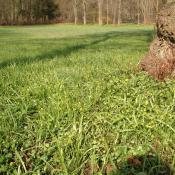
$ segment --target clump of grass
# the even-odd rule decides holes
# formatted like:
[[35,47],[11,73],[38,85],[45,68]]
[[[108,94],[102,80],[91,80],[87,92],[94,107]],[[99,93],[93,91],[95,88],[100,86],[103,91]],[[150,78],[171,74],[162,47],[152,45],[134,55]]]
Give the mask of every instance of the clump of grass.
[[[134,71],[140,57],[145,54],[152,39],[152,27],[125,26],[119,27],[108,26],[104,27],[92,26],[50,25],[51,26],[17,27],[0,27],[0,34],[1,38],[0,45],[0,114],[0,174],[84,174],[88,172],[96,174],[112,173],[110,169],[115,169],[115,173],[119,173],[121,163],[133,156],[145,154],[151,150],[173,169],[175,165],[175,151],[174,142],[175,138],[174,107],[174,82],[158,83],[143,73]],[[152,167],[160,165],[156,160]],[[137,172],[143,173],[143,165]],[[132,170],[124,168],[128,173]]]

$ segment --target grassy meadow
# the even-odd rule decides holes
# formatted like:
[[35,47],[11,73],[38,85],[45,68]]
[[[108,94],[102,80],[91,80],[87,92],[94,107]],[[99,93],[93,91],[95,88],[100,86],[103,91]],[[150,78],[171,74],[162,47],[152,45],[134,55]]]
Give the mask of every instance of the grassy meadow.
[[150,43],[154,37],[154,31],[152,26],[123,25],[118,27],[89,25],[85,26],[61,25],[40,25],[36,26],[12,27],[0,27],[0,174],[7,175],[101,175],[109,174],[114,175],[169,175],[175,166],[175,81],[169,79],[164,83],[158,82],[143,72],[138,71],[137,66],[139,61],[147,51]]

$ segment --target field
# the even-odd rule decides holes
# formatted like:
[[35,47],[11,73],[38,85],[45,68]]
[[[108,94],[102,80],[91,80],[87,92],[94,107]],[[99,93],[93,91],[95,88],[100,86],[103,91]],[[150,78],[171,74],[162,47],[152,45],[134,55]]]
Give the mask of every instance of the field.
[[175,166],[175,81],[169,80],[163,83],[155,80],[137,69],[138,62],[148,50],[150,42],[154,39],[154,31],[152,26],[123,25],[119,27],[111,26],[100,26],[46,25],[40,26],[10,27],[0,27],[0,175],[13,174],[50,175],[54,174],[67,175],[100,175],[104,174],[123,175],[169,175]]

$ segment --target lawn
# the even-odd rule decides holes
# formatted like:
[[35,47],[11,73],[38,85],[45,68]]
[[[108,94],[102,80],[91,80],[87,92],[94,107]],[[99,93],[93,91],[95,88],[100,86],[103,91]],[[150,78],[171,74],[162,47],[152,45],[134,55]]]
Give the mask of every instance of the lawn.
[[175,81],[169,79],[164,83],[156,81],[145,73],[138,70],[137,66],[139,61],[147,51],[154,36],[153,26],[123,25],[119,27],[113,26],[102,26],[90,25],[84,26],[62,25],[41,25],[39,26],[11,27],[0,27],[0,174],[31,175],[98,175],[106,174],[123,175],[169,175],[175,165]]

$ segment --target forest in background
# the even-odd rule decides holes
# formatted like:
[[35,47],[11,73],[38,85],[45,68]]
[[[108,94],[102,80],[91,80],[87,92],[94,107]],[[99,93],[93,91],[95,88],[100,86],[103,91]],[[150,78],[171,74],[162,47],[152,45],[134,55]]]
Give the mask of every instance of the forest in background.
[[0,25],[11,25],[34,24],[59,23],[64,23],[87,24],[93,24],[97,23],[101,25],[104,24],[113,24],[128,23],[147,24],[154,23],[159,10],[168,0],[4,0],[0,0]]

